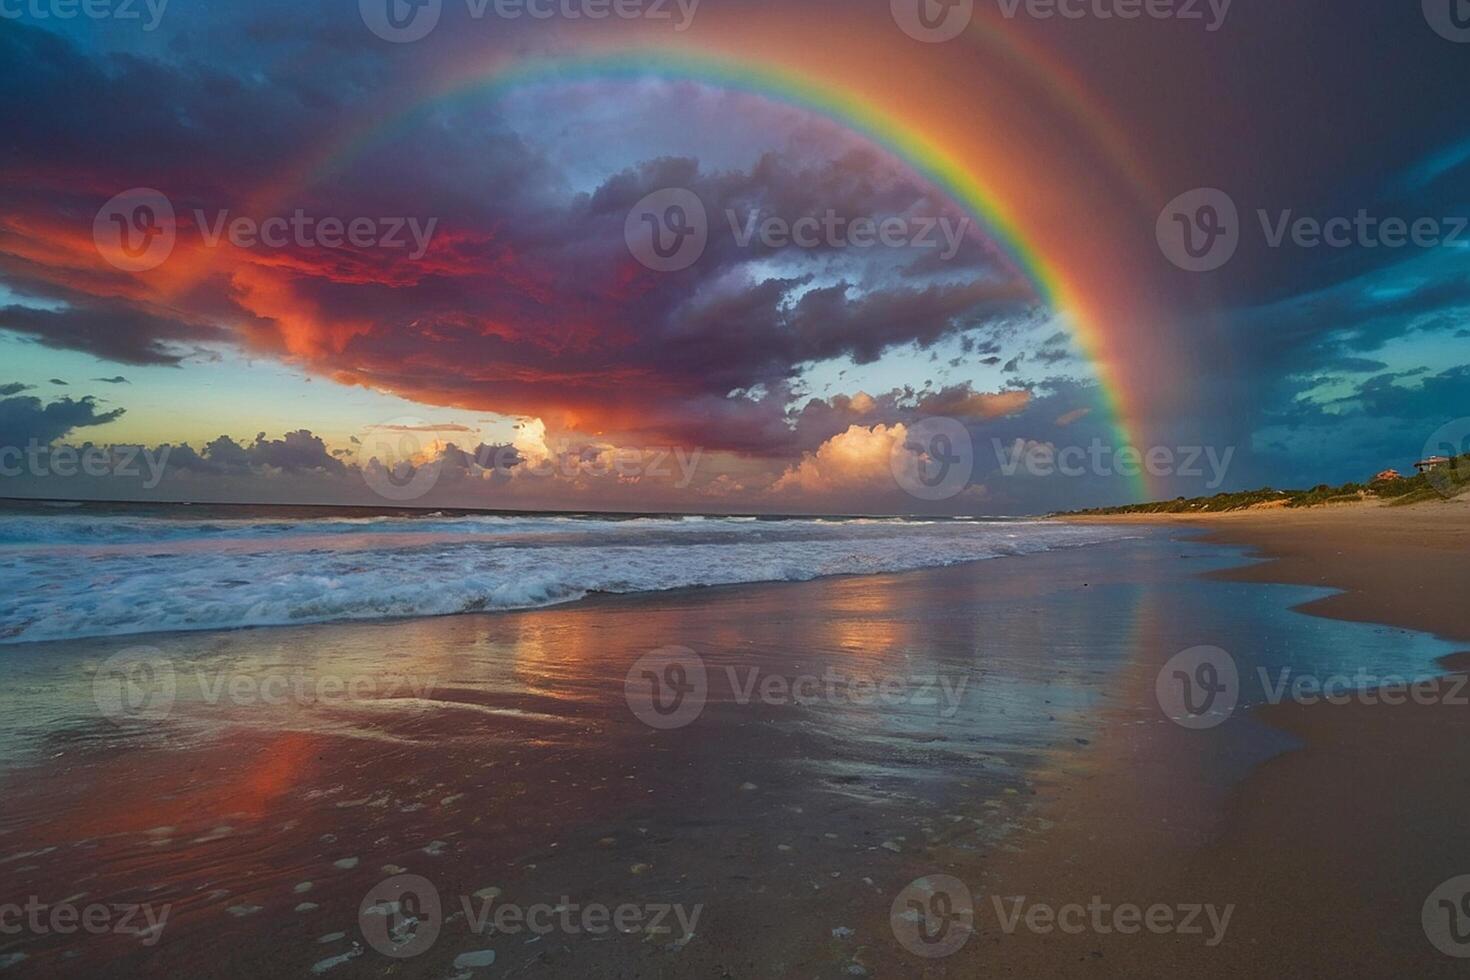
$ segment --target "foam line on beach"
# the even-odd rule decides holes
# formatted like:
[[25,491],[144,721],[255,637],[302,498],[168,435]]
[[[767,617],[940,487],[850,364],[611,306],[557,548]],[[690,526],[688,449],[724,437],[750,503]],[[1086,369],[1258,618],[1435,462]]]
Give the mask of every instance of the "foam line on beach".
[[[634,594],[694,588],[903,572],[1103,543],[1140,535],[1136,529],[1025,521],[992,523],[798,520],[763,522],[653,520],[635,521],[546,519],[501,521],[473,518],[401,523],[367,536],[325,530],[338,522],[306,521],[251,530],[252,547],[240,550],[241,527],[221,528],[219,521],[174,522],[159,541],[139,541],[136,520],[108,531],[92,525],[65,549],[0,544],[0,590],[11,599],[0,612],[0,643],[430,616],[532,609],[576,601],[592,594]],[[28,537],[10,519],[0,530],[0,541]]]

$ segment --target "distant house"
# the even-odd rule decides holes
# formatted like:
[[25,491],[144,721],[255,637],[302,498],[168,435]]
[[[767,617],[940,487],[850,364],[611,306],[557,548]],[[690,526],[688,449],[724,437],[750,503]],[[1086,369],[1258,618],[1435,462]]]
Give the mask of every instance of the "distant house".
[[1450,458],[1442,455],[1435,455],[1427,458],[1414,464],[1417,471],[1422,474],[1448,464],[1451,462]]
[[1380,472],[1374,477],[1374,482],[1393,481],[1403,480],[1402,475],[1396,470],[1391,468]]

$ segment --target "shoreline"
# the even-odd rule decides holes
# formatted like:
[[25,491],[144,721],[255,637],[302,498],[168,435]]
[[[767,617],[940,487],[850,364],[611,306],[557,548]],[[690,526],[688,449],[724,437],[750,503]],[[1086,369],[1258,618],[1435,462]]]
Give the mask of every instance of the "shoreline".
[[[1093,736],[1094,710],[1075,690],[1107,691],[1110,671],[1126,664],[1129,610],[1114,597],[1161,588],[1175,575],[1173,549],[1140,538],[1116,544],[1139,561],[1108,559],[1091,547],[1038,553],[1025,562],[979,562],[946,568],[588,602],[530,612],[220,633],[205,645],[185,636],[162,637],[158,653],[174,663],[178,698],[159,721],[93,718],[91,682],[57,689],[68,721],[27,735],[26,766],[6,774],[12,797],[0,830],[13,895],[173,903],[167,938],[150,948],[125,938],[40,936],[0,947],[0,956],[27,955],[23,971],[251,975],[320,969],[335,977],[380,976],[388,960],[363,944],[358,908],[369,888],[400,872],[425,876],[446,900],[496,889],[510,902],[656,902],[708,907],[695,938],[561,935],[540,944],[469,932],[464,918],[446,922],[434,948],[398,967],[403,976],[450,977],[458,955],[493,948],[498,974],[651,976],[851,975],[858,962],[877,975],[911,975],[917,963],[895,940],[887,914],[896,893],[933,868],[937,852],[986,857],[1028,819],[1030,770],[1053,749],[1074,749]],[[638,658],[671,645],[688,647],[708,664],[709,694],[690,727],[665,731],[641,721],[624,684]],[[251,681],[305,669],[317,677],[376,676],[386,663],[425,690],[412,696],[205,702],[195,666]],[[829,668],[846,677],[897,680],[913,697],[876,703],[861,693],[742,700],[740,686],[751,678],[825,677]],[[27,658],[38,689],[74,675],[49,656]],[[54,651],[94,662],[125,644],[81,641]],[[216,969],[209,953],[223,941],[235,951],[231,969]],[[968,683],[952,701],[926,677]],[[1092,613],[1070,624],[1062,612],[1081,603]]]
[[1250,548],[1262,560],[1254,564],[1213,574],[1223,580],[1328,587],[1340,593],[1299,607],[1310,615],[1419,630],[1456,642],[1470,643],[1470,608],[1460,605],[1458,583],[1470,581],[1470,498],[1393,508],[1378,503],[1344,504],[1294,510],[1274,508],[1201,515],[1126,515],[1058,518],[1065,523],[1195,528],[1206,542]]
[[[1425,899],[1444,881],[1470,872],[1470,851],[1457,818],[1470,800],[1469,708],[1451,694],[1470,666],[1470,652],[1440,657],[1448,693],[1436,703],[1278,703],[1250,713],[1296,744],[1252,768],[1228,793],[1215,815],[1216,826],[1192,842],[1163,831],[1140,843],[1136,815],[1158,808],[1152,797],[1169,786],[1134,786],[1141,757],[1135,744],[1113,745],[1094,768],[1064,774],[1054,784],[1043,810],[1056,827],[1044,846],[1003,868],[1005,879],[1058,885],[1052,870],[1061,861],[1060,882],[1135,895],[1171,895],[1237,905],[1236,927],[1248,940],[1205,950],[1185,943],[1129,945],[1112,937],[1085,937],[1074,943],[1078,961],[1090,957],[1131,974],[1159,974],[1186,968],[1209,975],[1461,975],[1463,963],[1432,948],[1421,920]],[[1077,521],[1197,530],[1205,542],[1247,548],[1259,562],[1204,574],[1214,580],[1327,587],[1335,593],[1294,607],[1306,615],[1429,633],[1470,649],[1470,612],[1462,598],[1470,562],[1470,503],[1464,500],[1397,508],[1349,504],[1305,510],[1268,509],[1205,515],[1135,515],[1081,518]],[[1018,936],[1001,941],[1002,959],[1019,973],[1058,966],[1057,948]],[[1098,836],[1097,813],[1133,818],[1133,841]]]
[[[501,968],[671,976],[759,974],[762,962],[799,975],[1013,976],[1286,975],[1451,975],[1463,966],[1429,946],[1419,912],[1432,888],[1470,867],[1457,819],[1470,795],[1470,748],[1456,707],[1281,704],[1240,710],[1218,729],[1190,731],[1159,711],[1155,681],[1169,656],[1198,644],[1220,645],[1251,666],[1415,668],[1424,677],[1453,645],[1329,612],[1345,584],[1379,601],[1357,554],[1396,554],[1370,570],[1402,578],[1401,620],[1438,601],[1452,632],[1468,510],[1344,512],[1127,522],[1156,530],[1103,544],[921,570],[614,595],[519,612],[334,623],[152,636],[178,669],[180,700],[161,728],[85,717],[40,732],[1,829],[13,858],[14,889],[46,896],[155,896],[178,905],[168,941],[155,947],[95,942],[75,949],[84,964],[189,974],[205,966],[211,943],[230,942],[243,975],[331,966],[331,976],[374,976],[384,961],[362,947],[356,912],[365,890],[389,873],[425,874],[446,897],[502,888],[514,900],[676,901],[709,909],[694,942],[560,940],[542,947],[468,933],[461,919],[404,976],[447,976],[458,954],[494,944]],[[1006,929],[997,899],[1033,905],[1203,903],[1233,910],[1215,946],[1195,936]],[[687,730],[659,731],[636,719],[624,682],[636,657],[682,644],[709,663],[709,704]],[[973,892],[975,934],[953,957],[922,961],[895,941],[891,904],[912,881],[953,874]],[[918,700],[880,709],[850,698],[741,700],[744,678],[822,676],[830,668],[852,676],[968,680],[950,715]],[[251,680],[299,671],[347,679],[380,674],[385,663],[425,688],[404,699],[205,703],[200,696],[219,670]],[[70,949],[44,940],[12,948],[44,970]],[[118,637],[59,647],[91,662],[134,641]],[[44,688],[59,659],[29,656],[22,682]],[[96,693],[89,682],[64,695],[85,711]],[[740,937],[764,935],[760,956]]]
[[[362,625],[396,626],[426,619],[452,619],[465,616],[499,616],[637,602],[660,598],[717,598],[727,592],[765,586],[787,586],[922,573],[1013,559],[1033,558],[1048,554],[1110,545],[1142,536],[1121,534],[1092,540],[1050,542],[1032,550],[1002,551],[909,567],[827,571],[793,577],[753,577],[747,580],[719,582],[687,582],[662,587],[650,585],[622,589],[595,588],[541,601],[440,611],[422,610],[410,613],[337,615],[274,621],[205,624],[157,629],[85,633],[27,638],[6,634],[0,621],[0,650],[80,642],[107,643],[122,640],[149,643],[175,636],[207,636],[219,633],[284,630],[305,626]],[[111,546],[71,545],[47,549],[53,552],[104,555],[140,553],[138,545],[130,543]],[[275,554],[309,554],[320,546],[315,539],[296,543],[272,542]],[[219,554],[251,555],[259,551],[259,540],[243,539],[221,548]],[[0,556],[11,550],[45,547],[39,544],[0,545]],[[141,549],[154,556],[167,550],[168,545],[148,546]],[[472,538],[452,539],[457,543],[478,543]],[[1049,522],[1038,519],[1023,523],[1044,525]]]

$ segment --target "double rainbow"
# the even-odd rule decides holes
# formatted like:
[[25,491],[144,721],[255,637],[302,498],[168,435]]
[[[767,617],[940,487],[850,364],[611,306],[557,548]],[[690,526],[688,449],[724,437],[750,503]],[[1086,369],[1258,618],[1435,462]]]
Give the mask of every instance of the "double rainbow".
[[[576,46],[571,52],[509,59],[502,55],[464,59],[439,72],[431,84],[369,120],[344,126],[257,195],[251,203],[264,213],[447,102],[467,98],[493,99],[532,86],[583,82],[686,81],[751,94],[819,115],[877,144],[974,217],[1067,326],[1099,382],[1117,445],[1140,445],[1132,421],[1141,414],[1129,396],[1145,386],[1137,367],[1141,350],[1122,351],[1124,329],[1129,347],[1151,343],[1147,309],[1128,288],[1132,272],[1110,236],[1106,218],[1133,209],[1150,194],[1147,180],[1112,132],[1103,148],[1125,188],[1111,191],[1102,179],[1091,189],[1097,209],[1068,213],[1087,192],[1077,189],[1078,177],[1059,178],[1057,169],[1009,159],[978,113],[969,128],[958,121],[967,117],[951,89],[926,106],[923,91],[934,92],[935,65],[916,64],[914,90],[898,90],[880,73],[863,70],[861,58],[873,39],[824,51],[778,43],[767,28],[762,45],[734,28],[697,44],[675,34],[649,45],[646,31],[630,42],[599,42]],[[1085,106],[1074,85],[1057,87],[1072,111]],[[1139,476],[1132,490],[1147,497],[1149,479]],[[892,50],[892,38],[882,38],[883,50]]]

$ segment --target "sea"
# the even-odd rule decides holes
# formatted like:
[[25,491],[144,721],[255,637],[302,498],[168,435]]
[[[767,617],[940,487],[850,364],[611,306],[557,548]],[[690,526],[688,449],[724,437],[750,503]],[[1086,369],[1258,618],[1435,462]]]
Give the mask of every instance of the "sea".
[[5,501],[0,510],[0,644],[139,634],[450,615],[528,609],[567,603],[596,594],[628,594],[909,571],[1093,545],[1139,535],[1138,529],[1068,525],[1032,519],[832,517],[445,511],[422,512],[313,507]]

